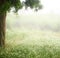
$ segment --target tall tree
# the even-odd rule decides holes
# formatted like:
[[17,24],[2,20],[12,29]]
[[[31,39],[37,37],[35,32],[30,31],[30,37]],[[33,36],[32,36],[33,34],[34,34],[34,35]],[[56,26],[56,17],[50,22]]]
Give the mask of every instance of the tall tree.
[[0,47],[6,46],[5,45],[5,31],[6,27],[5,29],[6,24],[5,26],[6,22],[6,17],[7,11],[10,11],[13,7],[15,9],[14,12],[17,12],[18,10],[23,8],[24,5],[26,9],[29,7],[36,10],[37,12],[37,10],[42,8],[42,6],[40,2],[40,0],[24,0],[26,1],[18,0],[0,0]]

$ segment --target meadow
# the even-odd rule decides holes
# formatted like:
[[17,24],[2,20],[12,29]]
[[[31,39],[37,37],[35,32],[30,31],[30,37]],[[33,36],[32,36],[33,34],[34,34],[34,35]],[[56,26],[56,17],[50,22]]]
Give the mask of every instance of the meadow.
[[[10,16],[7,17],[8,20],[7,21],[6,37],[6,44],[5,48],[0,48],[0,58],[60,58],[60,33],[59,28],[56,27],[59,25],[57,25],[59,21],[58,22],[55,20],[51,22],[51,20],[49,24],[48,25],[49,19],[47,23],[48,27],[47,25],[47,27],[44,26],[47,24],[41,23],[41,19],[40,22],[35,20],[38,18],[31,20],[27,20],[29,17],[29,15],[27,19],[26,17],[26,21],[25,18],[23,17],[19,17],[18,18],[16,21],[16,17],[12,17],[12,19],[8,19],[10,18]],[[48,19],[46,19],[44,22],[46,23],[45,21]],[[48,26],[52,26],[49,28]],[[24,18],[25,19],[21,19],[23,18]],[[19,20],[20,19],[22,20]],[[41,27],[42,26],[44,27]]]

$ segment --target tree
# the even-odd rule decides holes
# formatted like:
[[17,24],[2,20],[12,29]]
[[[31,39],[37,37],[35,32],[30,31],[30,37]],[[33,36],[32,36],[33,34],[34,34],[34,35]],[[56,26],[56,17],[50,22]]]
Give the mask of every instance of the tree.
[[13,7],[15,9],[14,12],[17,12],[18,10],[23,8],[24,5],[26,9],[29,7],[32,9],[35,9],[37,12],[37,10],[42,8],[42,6],[39,0],[27,0],[23,1],[19,0],[0,0],[0,47],[6,46],[5,45],[5,31],[6,27],[5,29],[6,24],[5,26],[6,22],[6,16],[7,12],[11,10]]

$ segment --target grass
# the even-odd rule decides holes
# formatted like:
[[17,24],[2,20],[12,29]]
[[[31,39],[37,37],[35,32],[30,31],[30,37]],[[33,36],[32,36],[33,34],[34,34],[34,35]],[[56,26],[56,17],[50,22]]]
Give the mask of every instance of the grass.
[[11,31],[7,30],[6,37],[6,47],[4,48],[0,48],[0,58],[60,58],[60,35],[57,31],[57,34],[56,32],[48,31],[32,30],[9,30]]
[[[37,16],[36,15],[34,16],[35,15],[29,16],[30,15],[27,16],[23,15],[25,16],[22,15],[17,17],[13,15],[8,15],[7,18],[7,28],[8,28],[6,32],[6,44],[5,48],[0,48],[0,58],[60,58],[60,32],[53,32],[55,28],[59,29],[60,24],[59,21],[60,23],[59,17],[60,19],[60,16],[56,15],[52,16],[54,15],[50,16],[52,15],[43,15],[39,16],[41,15]],[[48,31],[51,29],[47,30],[39,30],[40,28],[36,27],[35,25],[39,26],[37,25],[45,26],[46,24],[49,29],[48,25],[49,26],[50,26],[54,29],[52,31]],[[16,26],[19,25],[18,28],[19,28],[18,30]],[[33,26],[32,27],[30,26],[32,23]],[[39,29],[37,30],[36,31],[37,28]],[[54,18],[51,18],[52,17]],[[25,29],[26,28],[28,29]]]

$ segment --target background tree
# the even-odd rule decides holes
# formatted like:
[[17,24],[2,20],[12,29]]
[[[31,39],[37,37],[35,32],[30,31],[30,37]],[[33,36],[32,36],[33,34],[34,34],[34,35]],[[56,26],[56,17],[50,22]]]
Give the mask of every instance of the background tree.
[[6,30],[5,26],[6,22],[6,17],[7,11],[10,11],[13,7],[15,9],[14,12],[17,12],[18,10],[23,8],[24,5],[26,9],[29,7],[32,9],[35,9],[36,11],[42,8],[42,6],[40,2],[40,0],[27,0],[23,1],[19,0],[0,0],[0,47],[6,46],[5,45],[5,28]]

